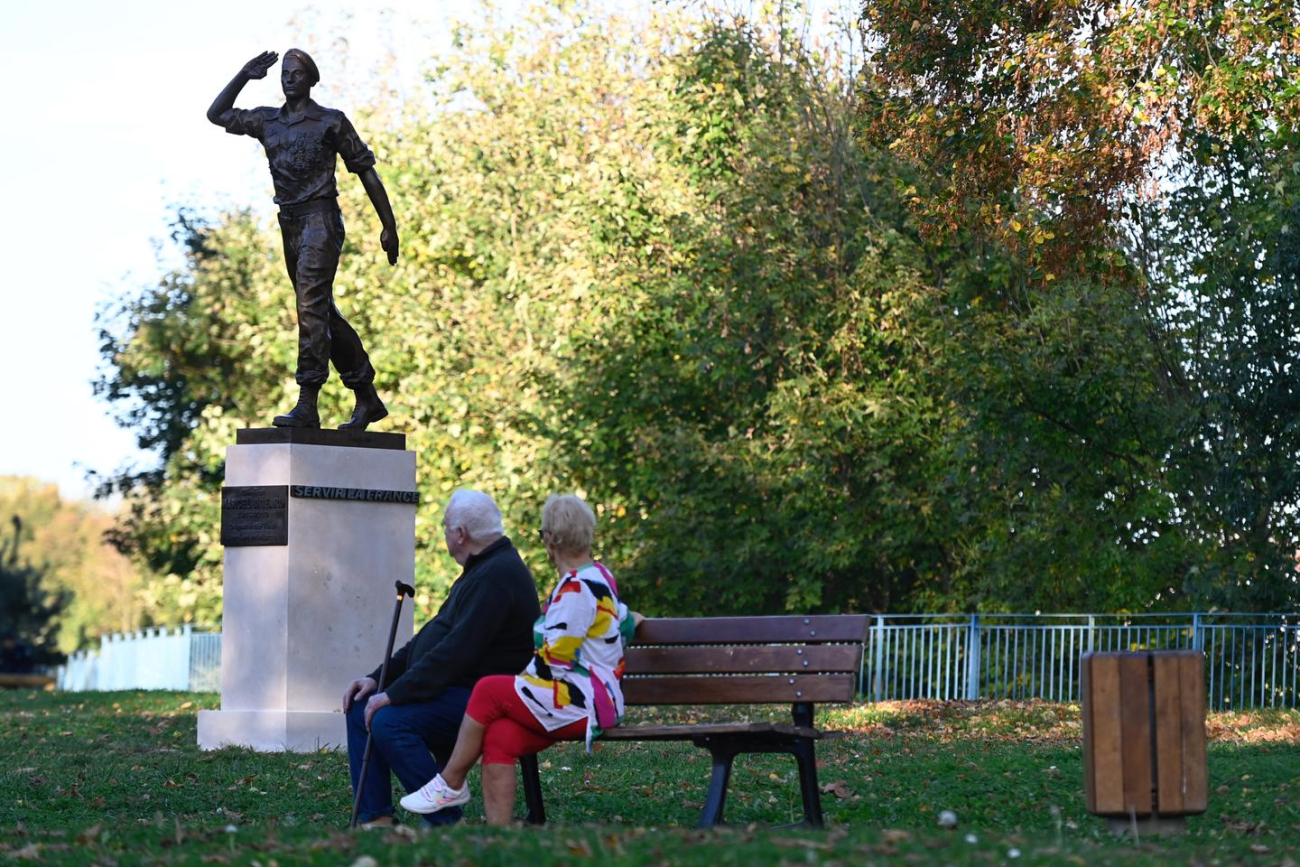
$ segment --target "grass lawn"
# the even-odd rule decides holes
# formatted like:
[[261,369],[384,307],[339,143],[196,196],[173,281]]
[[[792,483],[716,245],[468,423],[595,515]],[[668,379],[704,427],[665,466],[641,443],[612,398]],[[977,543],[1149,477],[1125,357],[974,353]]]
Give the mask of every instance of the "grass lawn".
[[[0,861],[82,864],[341,864],[554,865],[967,864],[1296,864],[1300,855],[1300,713],[1275,711],[1210,716],[1210,810],[1189,820],[1186,836],[1114,840],[1102,821],[1084,813],[1078,706],[1035,703],[861,705],[822,713],[823,724],[852,729],[852,736],[819,747],[828,828],[822,832],[767,827],[797,820],[801,812],[793,761],[785,757],[743,757],[734,772],[725,830],[694,830],[709,774],[707,754],[687,744],[601,744],[591,757],[572,744],[545,753],[542,769],[550,825],[544,828],[487,829],[476,802],[462,825],[430,834],[344,831],[351,807],[345,760],[341,753],[261,754],[235,749],[204,753],[196,747],[196,712],[219,705],[216,695],[139,692],[64,694],[16,690],[0,694]],[[936,825],[939,811],[954,810],[961,824],[951,832]],[[680,719],[636,709],[634,719]]]

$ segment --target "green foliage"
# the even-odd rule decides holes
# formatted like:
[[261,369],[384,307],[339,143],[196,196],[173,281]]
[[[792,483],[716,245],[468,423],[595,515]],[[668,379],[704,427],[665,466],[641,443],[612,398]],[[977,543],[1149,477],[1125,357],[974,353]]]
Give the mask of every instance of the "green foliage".
[[1294,133],[1264,138],[1201,135],[1181,159],[1169,201],[1135,210],[1135,249],[1164,305],[1160,315],[1176,335],[1183,353],[1179,374],[1189,410],[1167,464],[1180,481],[1179,506],[1202,531],[1205,551],[1191,576],[1202,596],[1222,605],[1276,611],[1294,604],[1298,595],[1294,555],[1300,547],[1299,477],[1300,429],[1296,422],[1300,398],[1293,383],[1300,330],[1300,312],[1296,308],[1300,259],[1300,164]]
[[594,300],[599,314],[565,347],[564,362],[574,373],[566,397],[573,414],[557,436],[567,443],[573,475],[602,501],[625,503],[637,542],[620,560],[656,605],[685,612],[865,609],[897,604],[942,555],[932,543],[933,507],[926,483],[943,419],[916,375],[917,358],[925,355],[913,322],[925,300],[922,259],[892,185],[896,167],[883,155],[862,152],[851,139],[849,100],[832,72],[791,42],[778,57],[753,28],[707,25],[664,80],[667,122],[653,141],[656,161],[685,185],[692,209],[669,208],[627,183],[626,206],[605,211],[598,254],[614,263],[614,287]]
[[1181,578],[1194,556],[1196,527],[1179,519],[1162,452],[1174,438],[1178,416],[1173,416],[1155,345],[1132,308],[1133,296],[1088,279],[1068,279],[1046,291],[1006,271],[1003,263],[986,260],[972,273],[952,273],[947,284],[953,302],[935,323],[952,337],[936,380],[952,397],[954,411],[965,423],[953,436],[953,458],[945,484],[960,515],[961,538],[968,542],[949,585],[926,600],[926,607],[941,609],[958,599],[977,610],[1140,610],[1156,603],[1189,605]]
[[[899,153],[935,169],[938,183],[915,203],[934,228],[954,230],[967,224],[978,225],[1030,258],[1084,273],[1091,263],[1085,254],[1108,242],[1131,194],[1153,187],[1163,175],[1166,155],[1199,131],[1256,135],[1297,123],[1296,74],[1300,57],[1294,6],[1277,0],[1156,0],[1140,3],[1111,0],[1048,0],[1034,4],[937,0],[865,0],[861,14],[874,39],[872,63],[864,82],[863,117],[874,138],[890,142]],[[1044,239],[1045,229],[1055,229],[1055,239]]]
[[5,536],[0,546],[0,572],[5,600],[0,608],[7,620],[0,624],[0,633],[13,631],[42,649],[49,656],[66,654],[87,647],[105,632],[129,630],[140,625],[136,596],[142,579],[136,570],[106,542],[105,535],[113,526],[113,516],[100,509],[61,499],[55,486],[24,478],[0,476],[0,518]]
[[28,661],[46,663],[55,657],[54,620],[67,602],[66,593],[50,592],[43,579],[44,569],[33,565],[28,558],[19,559],[24,525],[19,515],[12,515],[10,527],[4,528],[12,534],[0,543],[0,610],[3,614],[0,620],[0,634],[4,639],[30,648]]
[[970,470],[953,488],[963,528],[951,589],[932,599],[980,606],[1134,608],[1157,606],[1290,607],[1300,598],[1292,569],[1299,496],[1289,419],[1293,402],[1286,372],[1295,356],[1290,221],[1297,53],[1294,8],[1269,0],[1234,3],[1051,2],[1034,5],[868,0],[862,14],[877,40],[859,114],[865,140],[901,155],[921,174],[910,200],[936,249],[965,249],[940,276],[939,372],[934,376],[962,420],[953,467]]

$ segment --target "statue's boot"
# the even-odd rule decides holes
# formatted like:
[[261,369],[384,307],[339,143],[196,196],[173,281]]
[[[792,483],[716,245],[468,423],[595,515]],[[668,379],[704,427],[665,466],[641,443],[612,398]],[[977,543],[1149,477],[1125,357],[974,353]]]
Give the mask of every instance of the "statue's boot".
[[301,386],[298,401],[294,408],[286,414],[274,417],[273,424],[277,427],[320,428],[320,421],[317,406],[317,399],[320,386]]
[[364,431],[368,425],[387,417],[388,411],[376,391],[372,382],[355,387],[356,403],[351,419],[339,426],[339,430],[352,431]]

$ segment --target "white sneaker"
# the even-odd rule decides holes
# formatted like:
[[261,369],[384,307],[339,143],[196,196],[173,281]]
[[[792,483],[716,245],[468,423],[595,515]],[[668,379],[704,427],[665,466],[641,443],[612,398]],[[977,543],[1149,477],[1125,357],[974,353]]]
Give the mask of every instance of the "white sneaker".
[[421,814],[429,814],[451,807],[466,804],[472,797],[467,783],[459,789],[453,789],[446,784],[439,773],[421,788],[401,798],[400,803],[402,807],[411,812]]

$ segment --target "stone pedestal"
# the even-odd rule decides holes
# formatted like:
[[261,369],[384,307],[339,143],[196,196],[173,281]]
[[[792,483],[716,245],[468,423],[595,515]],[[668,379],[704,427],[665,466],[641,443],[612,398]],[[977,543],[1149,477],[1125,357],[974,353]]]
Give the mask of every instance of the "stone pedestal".
[[[236,444],[228,448],[223,505],[224,576],[221,709],[198,714],[198,740],[202,750],[237,744],[261,751],[309,751],[346,745],[345,721],[339,705],[345,685],[381,664],[396,597],[394,582],[414,583],[416,485],[414,452],[406,451],[404,435],[287,429],[239,431]],[[399,648],[412,636],[413,604],[404,603],[394,647]]]

